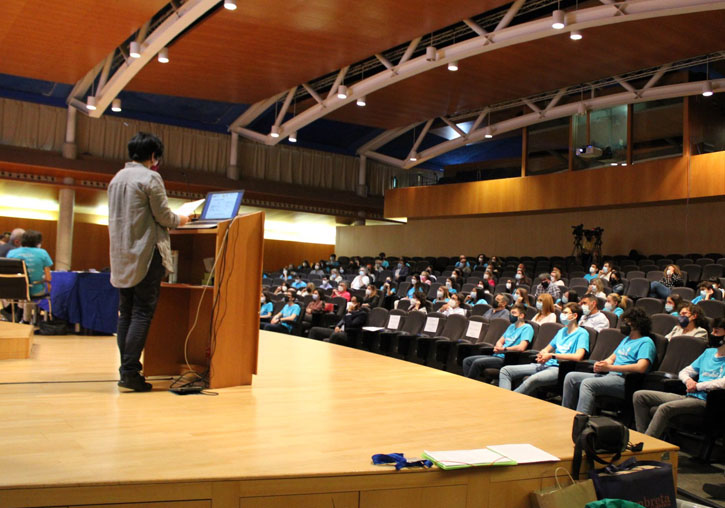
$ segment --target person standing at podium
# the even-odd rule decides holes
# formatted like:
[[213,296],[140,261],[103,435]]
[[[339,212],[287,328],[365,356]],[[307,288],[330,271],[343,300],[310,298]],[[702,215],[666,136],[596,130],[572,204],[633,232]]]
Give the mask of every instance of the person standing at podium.
[[167,271],[172,272],[173,267],[168,229],[187,224],[188,217],[176,214],[169,208],[164,183],[157,170],[165,148],[160,139],[151,134],[139,132],[128,142],[129,161],[114,177],[108,186],[111,284],[120,289],[119,314],[117,341],[121,359],[119,387],[139,392],[150,391],[152,387],[141,373],[142,368],[140,358],[159,297],[161,281]]

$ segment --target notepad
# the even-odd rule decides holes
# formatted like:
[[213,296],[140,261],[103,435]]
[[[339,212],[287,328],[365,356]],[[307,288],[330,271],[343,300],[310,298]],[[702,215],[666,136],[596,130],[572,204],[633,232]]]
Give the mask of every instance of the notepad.
[[396,314],[397,315],[393,315],[389,316],[388,324],[387,324],[386,328],[388,329],[397,330],[399,326],[400,322],[401,316]]
[[488,449],[505,456],[515,461],[519,464],[560,461],[559,458],[544,451],[530,444],[509,444],[507,445],[499,445],[489,446]]
[[511,465],[516,465],[516,462],[502,455],[487,448],[481,449],[461,450],[439,451],[424,451],[422,456],[432,461],[440,468],[446,470],[455,469],[478,466]]

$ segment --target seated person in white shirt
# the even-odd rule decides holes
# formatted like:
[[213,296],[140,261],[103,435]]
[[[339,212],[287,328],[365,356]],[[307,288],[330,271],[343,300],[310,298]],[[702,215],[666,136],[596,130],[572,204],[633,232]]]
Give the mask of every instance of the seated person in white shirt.
[[370,278],[367,274],[367,270],[364,268],[360,268],[357,276],[353,280],[351,284],[351,288],[355,290],[363,289],[367,287],[370,283]]
[[440,312],[447,316],[455,314],[466,315],[466,310],[461,307],[461,298],[459,294],[451,294],[448,302],[441,307],[438,312]]
[[668,333],[665,337],[668,341],[674,337],[680,335],[686,335],[701,338],[706,341],[708,335],[707,328],[707,323],[704,317],[705,314],[700,306],[689,303],[685,303],[679,308],[678,324],[673,327],[672,331]]
[[591,294],[587,294],[582,299],[580,303],[582,310],[582,316],[579,321],[579,326],[595,329],[598,332],[610,326],[610,322],[606,315],[599,311],[598,306],[598,301],[597,297]]
[[[635,393],[633,399],[635,416],[636,430],[657,438],[661,438],[666,430],[671,419],[676,416],[684,414],[702,415],[705,410],[707,395],[709,391],[725,388],[725,321],[720,318],[714,321],[713,330],[709,340],[709,347],[690,365],[680,371],[679,378],[686,386],[686,395],[647,390],[640,390]],[[655,416],[651,416],[651,409],[656,407]]]
[[548,293],[544,293],[537,296],[536,307],[538,311],[533,318],[532,321],[540,325],[546,323],[556,323],[557,319],[553,299]]

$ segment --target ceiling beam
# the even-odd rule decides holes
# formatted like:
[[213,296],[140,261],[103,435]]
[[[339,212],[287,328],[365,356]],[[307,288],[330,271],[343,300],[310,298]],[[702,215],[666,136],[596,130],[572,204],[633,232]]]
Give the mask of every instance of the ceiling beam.
[[[427,61],[424,54],[395,66],[379,53],[375,55],[387,69],[348,85],[348,96],[343,100],[333,93],[336,89],[335,85],[324,101],[316,103],[280,125],[280,138],[267,138],[266,144],[275,144],[292,132],[296,132],[313,122],[365,96],[370,100],[373,93],[401,81],[456,61],[515,45],[560,35],[561,31],[552,28],[550,16],[511,26],[438,49],[438,58],[433,61]],[[581,29],[682,14],[725,9],[725,0],[633,0],[609,5],[603,5],[567,12],[567,29]],[[339,71],[343,76],[347,71],[347,67]],[[520,2],[516,1],[510,10],[515,8]],[[470,28],[478,33],[475,27],[467,23]],[[339,74],[335,84],[340,82]]]

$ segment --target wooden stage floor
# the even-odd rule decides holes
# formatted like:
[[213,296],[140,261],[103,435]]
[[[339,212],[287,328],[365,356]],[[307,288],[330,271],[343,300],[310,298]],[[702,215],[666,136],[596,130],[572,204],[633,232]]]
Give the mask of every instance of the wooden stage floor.
[[[408,456],[419,456],[423,450],[468,449],[498,444],[530,443],[563,459],[562,466],[569,467],[573,449],[570,437],[573,411],[448,373],[349,348],[262,331],[260,338],[259,372],[251,386],[216,390],[219,396],[179,396],[166,391],[169,381],[157,380],[151,393],[120,393],[116,385],[118,361],[114,337],[37,337],[30,360],[4,360],[0,365],[0,506],[149,506],[161,508],[322,506],[349,507],[428,506],[525,507],[530,491],[552,483],[555,464],[470,469],[446,472],[437,470],[400,472],[370,464],[374,453],[404,452]],[[630,440],[646,442],[642,458],[668,459],[677,468],[676,447],[635,433]]]

